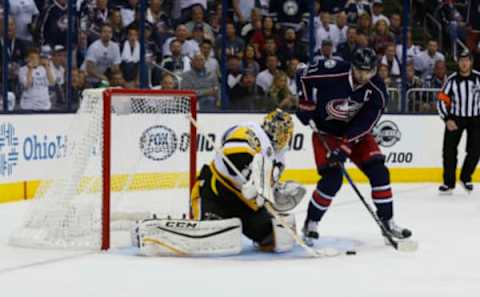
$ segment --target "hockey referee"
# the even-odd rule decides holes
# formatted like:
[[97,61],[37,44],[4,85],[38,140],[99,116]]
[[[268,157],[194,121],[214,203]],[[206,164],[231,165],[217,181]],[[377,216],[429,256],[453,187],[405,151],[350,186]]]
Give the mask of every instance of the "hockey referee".
[[457,154],[457,148],[464,130],[468,131],[467,132],[466,156],[461,170],[460,179],[462,185],[469,193],[473,190],[472,175],[478,163],[480,154],[480,72],[472,70],[473,62],[472,54],[467,50],[463,50],[458,56],[458,70],[450,76],[437,97],[437,108],[441,117],[445,122],[446,126],[444,134],[443,147],[443,183],[439,188],[440,194],[451,194],[456,182]]

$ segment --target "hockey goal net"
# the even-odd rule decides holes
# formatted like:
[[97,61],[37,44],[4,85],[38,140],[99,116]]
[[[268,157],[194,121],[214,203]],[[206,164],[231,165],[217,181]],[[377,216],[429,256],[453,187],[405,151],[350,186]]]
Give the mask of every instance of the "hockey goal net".
[[196,117],[196,98],[193,92],[180,91],[111,89],[94,89],[84,91],[80,109],[74,116],[66,134],[68,138],[67,156],[62,168],[45,168],[45,170],[54,170],[58,177],[41,183],[32,202],[31,208],[20,227],[10,238],[10,244],[31,247],[79,249],[104,249],[124,244],[129,241],[128,233],[115,231],[128,230],[133,221],[155,214],[159,217],[179,218],[189,214],[189,190],[193,186],[196,169],[196,131],[190,119]]

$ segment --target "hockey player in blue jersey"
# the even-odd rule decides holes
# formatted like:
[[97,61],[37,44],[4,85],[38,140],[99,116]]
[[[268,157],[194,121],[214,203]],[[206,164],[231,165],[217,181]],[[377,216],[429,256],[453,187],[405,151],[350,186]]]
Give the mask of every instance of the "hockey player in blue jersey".
[[384,164],[385,158],[371,133],[372,129],[382,115],[388,97],[384,83],[376,73],[377,61],[375,52],[367,48],[360,48],[353,54],[352,65],[341,61],[331,60],[320,60],[297,73],[297,84],[299,99],[298,117],[303,124],[311,126],[314,130],[312,140],[315,161],[318,172],[321,176],[311,198],[303,231],[306,244],[313,245],[313,241],[319,237],[317,229],[318,223],[322,218],[342,184],[343,176],[339,163],[344,163],[348,158],[358,166],[369,179],[372,189],[372,197],[377,211],[377,215],[394,238],[403,239],[410,237],[412,232],[395,224],[393,220],[393,202],[388,169]]

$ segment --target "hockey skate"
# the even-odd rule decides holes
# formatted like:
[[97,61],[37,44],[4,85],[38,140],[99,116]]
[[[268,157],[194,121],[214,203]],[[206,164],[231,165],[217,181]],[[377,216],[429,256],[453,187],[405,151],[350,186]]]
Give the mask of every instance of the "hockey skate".
[[391,220],[382,221],[383,225],[384,225],[386,230],[393,238],[401,240],[406,239],[411,237],[412,233],[409,229],[398,226],[393,220],[394,219],[389,219]]
[[451,195],[453,192],[454,187],[451,187],[445,184],[443,184],[439,186],[438,190],[440,195]]
[[319,234],[317,230],[318,224],[318,222],[314,221],[307,220],[304,225],[302,229],[303,237],[304,240],[306,245],[311,247],[314,245],[314,241],[319,239]]
[[470,182],[464,182],[462,181],[461,183],[463,187],[468,194],[471,194],[473,190],[473,184]]

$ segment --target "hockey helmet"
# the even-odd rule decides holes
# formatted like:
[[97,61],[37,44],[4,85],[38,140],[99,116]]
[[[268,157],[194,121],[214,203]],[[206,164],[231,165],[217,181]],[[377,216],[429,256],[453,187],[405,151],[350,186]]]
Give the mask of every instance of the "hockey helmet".
[[272,142],[273,148],[278,152],[284,149],[290,140],[293,134],[293,129],[294,129],[292,117],[289,113],[277,108],[277,109],[267,114],[264,118],[263,122],[261,126],[268,136]]
[[355,51],[352,59],[352,63],[354,67],[360,70],[373,70],[376,68],[377,64],[377,59],[376,54],[374,50],[369,48],[360,48]]

